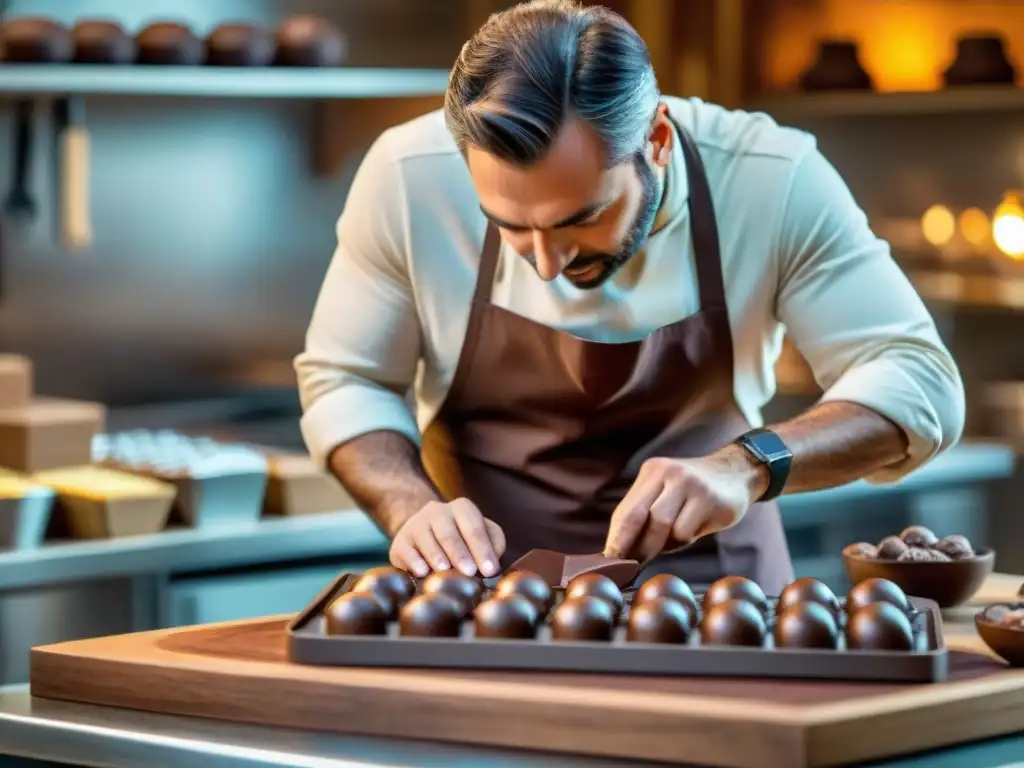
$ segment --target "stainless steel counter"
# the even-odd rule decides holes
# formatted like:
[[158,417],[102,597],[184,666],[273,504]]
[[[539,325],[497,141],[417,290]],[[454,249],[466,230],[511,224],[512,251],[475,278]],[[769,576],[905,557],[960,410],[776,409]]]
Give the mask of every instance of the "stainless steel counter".
[[[132,768],[151,766],[162,768],[253,768],[271,766],[303,768],[427,768],[538,768],[542,766],[633,766],[654,765],[635,761],[614,761],[413,741],[376,739],[294,731],[47,701],[30,697],[26,686],[0,688],[0,755],[26,759],[19,765],[32,766],[38,761],[68,765]],[[1024,756],[1024,735],[1020,735],[876,764],[893,768],[1011,768]]]

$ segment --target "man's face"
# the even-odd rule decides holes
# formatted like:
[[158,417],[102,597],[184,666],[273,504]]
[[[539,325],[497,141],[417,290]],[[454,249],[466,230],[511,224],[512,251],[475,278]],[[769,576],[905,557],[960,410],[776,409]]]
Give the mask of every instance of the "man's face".
[[598,288],[642,247],[652,228],[659,207],[661,186],[654,166],[668,164],[671,130],[659,122],[666,119],[661,109],[646,150],[611,168],[606,167],[604,146],[595,132],[582,120],[572,120],[563,129],[546,157],[528,168],[517,167],[470,146],[466,159],[485,215],[500,229],[504,241],[532,264],[541,278],[550,281],[562,274],[579,289]]

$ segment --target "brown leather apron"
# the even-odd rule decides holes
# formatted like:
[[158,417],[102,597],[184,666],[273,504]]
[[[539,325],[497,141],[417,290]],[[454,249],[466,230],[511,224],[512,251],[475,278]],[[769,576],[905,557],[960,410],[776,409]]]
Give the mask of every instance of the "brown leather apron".
[[[698,457],[717,450],[751,428],[734,401],[732,338],[726,306],[716,216],[700,153],[686,130],[677,124],[689,183],[688,201],[700,304],[697,314],[661,328],[642,341],[623,343],[593,342],[540,324],[492,304],[490,298],[501,247],[499,230],[488,226],[464,345],[447,399],[423,435],[423,459],[428,472],[446,499],[467,497],[504,530],[508,547],[501,561],[505,566],[535,547],[575,554],[603,551],[611,514],[631,485],[643,460],[649,457]],[[742,575],[757,580],[769,595],[777,595],[794,576],[777,504],[755,504],[736,526],[699,540],[686,549],[657,558],[641,577],[670,571],[695,584],[706,584],[723,575]]]

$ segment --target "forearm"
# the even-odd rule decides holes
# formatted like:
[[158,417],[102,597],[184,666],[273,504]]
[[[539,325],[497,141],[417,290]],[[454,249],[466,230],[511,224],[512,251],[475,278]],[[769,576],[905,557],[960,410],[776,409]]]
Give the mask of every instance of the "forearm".
[[[908,440],[903,430],[888,419],[867,407],[851,402],[834,401],[819,404],[789,421],[769,426],[793,452],[793,462],[784,493],[796,493],[836,487],[862,478],[906,458]],[[731,444],[719,452],[720,456],[747,474],[755,499],[764,493],[768,484],[767,469],[753,461],[743,448]]]
[[418,447],[404,435],[390,431],[375,431],[346,442],[329,455],[328,466],[357,503],[365,510],[389,537],[393,537],[404,522],[430,502],[443,500],[424,469]]

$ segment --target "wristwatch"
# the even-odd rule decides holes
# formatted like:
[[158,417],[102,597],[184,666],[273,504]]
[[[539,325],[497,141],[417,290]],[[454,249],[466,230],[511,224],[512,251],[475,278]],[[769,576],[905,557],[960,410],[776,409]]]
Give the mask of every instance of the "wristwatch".
[[756,429],[741,436],[735,441],[758,461],[767,466],[769,473],[769,481],[768,488],[758,501],[767,501],[775,498],[781,494],[785,487],[790,471],[793,454],[777,434],[767,429]]

